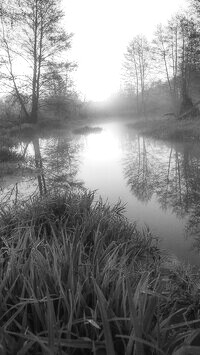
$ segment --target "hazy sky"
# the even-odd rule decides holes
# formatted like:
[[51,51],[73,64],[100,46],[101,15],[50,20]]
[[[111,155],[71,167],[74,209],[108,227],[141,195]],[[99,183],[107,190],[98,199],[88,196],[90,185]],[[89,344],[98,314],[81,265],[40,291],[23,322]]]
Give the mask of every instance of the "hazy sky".
[[79,68],[76,74],[77,83],[79,90],[85,94],[88,99],[100,100],[106,98],[119,88],[120,78],[120,70],[124,52],[129,42],[136,34],[143,33],[150,38],[155,29],[156,24],[166,22],[174,12],[175,13],[180,7],[185,8],[188,0],[63,0],[66,11],[66,29],[74,34],[71,55],[79,63]]

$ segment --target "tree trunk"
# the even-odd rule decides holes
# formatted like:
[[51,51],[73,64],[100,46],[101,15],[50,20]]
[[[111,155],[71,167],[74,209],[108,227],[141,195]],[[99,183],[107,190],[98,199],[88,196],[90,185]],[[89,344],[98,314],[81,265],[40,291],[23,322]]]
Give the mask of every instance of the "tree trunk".
[[192,108],[191,108],[180,115],[179,115],[178,119],[183,119],[185,117],[189,116],[193,110],[196,110],[196,116],[199,115],[199,110],[197,106],[198,105],[200,104],[200,100],[198,101],[194,104],[192,106]]
[[190,98],[188,93],[186,80],[184,77],[182,80],[182,101],[180,107],[179,118],[182,118],[190,115],[190,117],[195,117],[199,114],[199,110],[193,103],[191,98]]
[[181,105],[180,108],[180,115],[181,115],[188,111],[192,112],[193,110],[194,105],[193,105],[192,101],[189,96],[185,95],[182,99]]
[[32,123],[36,124],[38,120],[38,102],[36,97],[33,97],[32,102],[32,108],[30,118],[31,123]]
[[38,30],[38,4],[37,0],[36,0],[35,5],[35,14],[33,23],[34,29],[34,38],[33,57],[33,69],[32,88],[32,103],[30,119],[31,119],[31,123],[37,123],[38,115],[38,107],[37,88],[37,50]]

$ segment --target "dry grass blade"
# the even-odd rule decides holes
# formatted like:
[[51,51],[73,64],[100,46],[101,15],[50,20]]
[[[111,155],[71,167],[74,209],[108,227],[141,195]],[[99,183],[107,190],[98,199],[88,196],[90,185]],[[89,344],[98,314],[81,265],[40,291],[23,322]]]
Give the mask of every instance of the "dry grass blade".
[[3,326],[4,330],[6,330],[10,325],[13,321],[18,315],[19,314],[21,313],[25,306],[26,305],[21,305],[23,306],[20,306],[18,310],[5,322]]
[[[148,346],[148,348],[151,348],[157,351],[157,353],[162,355],[166,355],[167,354],[155,344],[149,342],[149,341],[142,339],[140,339],[133,335],[129,336],[121,335],[116,335],[116,337],[127,339],[131,339],[129,338],[132,337],[132,339],[144,345]],[[139,355],[139,353],[136,354]],[[144,354],[146,355],[145,352]]]
[[110,326],[107,315],[106,308],[106,301],[104,296],[102,292],[94,279],[93,280],[93,281],[99,305],[101,316],[103,324],[104,334],[106,346],[107,354],[111,355],[115,355],[114,345],[113,343],[111,331]]
[[51,300],[47,287],[47,292],[46,290],[47,296],[47,313],[48,331],[48,345],[50,349],[50,355],[54,355],[54,335],[55,337],[54,330],[56,324],[55,315],[55,314],[52,300]]
[[192,346],[184,346],[180,348],[174,352],[173,353],[172,355],[199,355],[200,353],[200,347]]
[[[137,316],[137,312],[135,306],[132,293],[129,279],[126,276],[126,280],[128,295],[129,307],[130,311],[130,315],[132,323],[136,338],[142,340],[142,330]],[[135,343],[136,345],[136,355],[145,355],[144,351],[143,344],[137,340]]]
[[20,351],[18,351],[17,355],[27,355],[29,350],[32,348],[35,342],[36,341],[28,341],[30,342],[25,342],[21,350],[20,348]]

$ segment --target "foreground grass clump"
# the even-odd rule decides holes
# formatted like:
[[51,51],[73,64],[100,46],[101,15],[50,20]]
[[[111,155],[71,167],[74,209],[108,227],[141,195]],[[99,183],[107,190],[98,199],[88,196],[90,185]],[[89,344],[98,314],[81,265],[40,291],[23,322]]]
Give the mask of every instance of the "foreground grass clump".
[[155,119],[138,121],[132,124],[129,124],[129,127],[135,128],[145,135],[151,136],[157,139],[168,140],[179,140],[181,141],[186,140],[190,141],[191,140],[200,140],[200,119],[186,119],[180,120],[173,118],[163,118],[161,119]]
[[95,354],[99,355],[130,354],[175,354],[176,350],[186,346],[196,350],[200,331],[198,285],[195,278],[182,268],[169,273],[156,246],[156,242],[148,231],[139,232],[135,224],[131,224],[122,216],[123,209],[119,204],[111,208],[100,200],[95,203],[93,193],[70,193],[62,195],[56,194],[37,199],[27,204],[1,210],[0,225],[0,244],[1,248],[0,261],[0,354]]

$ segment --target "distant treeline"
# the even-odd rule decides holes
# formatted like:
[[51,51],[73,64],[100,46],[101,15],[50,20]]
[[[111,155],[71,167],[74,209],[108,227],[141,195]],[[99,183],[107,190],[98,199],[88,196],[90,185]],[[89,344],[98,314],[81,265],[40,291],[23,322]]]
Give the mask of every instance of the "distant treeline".
[[1,87],[0,116],[0,126],[7,126],[27,122],[31,123],[55,121],[63,121],[75,116],[124,115],[162,115],[166,113],[173,113],[176,117],[195,116],[199,114],[198,106],[200,83],[200,2],[196,0],[190,0],[187,12],[181,11],[175,15],[169,20],[167,25],[157,25],[152,41],[148,41],[144,35],[136,35],[128,45],[122,65],[121,90],[104,103],[82,102],[75,88],[71,78],[71,73],[78,66],[68,60],[68,52],[71,46],[72,34],[66,32],[62,26],[64,15],[58,0],[47,0],[43,1],[33,0],[12,0],[8,2],[4,0],[1,5],[0,40],[0,55],[1,59],[0,74]]
[[151,42],[143,35],[136,35],[129,44],[126,51],[123,66],[122,82],[124,91],[128,93],[133,98],[137,112],[158,111],[163,106],[164,110],[171,110],[175,115],[180,117],[187,111],[194,116],[198,114],[198,107],[193,105],[199,100],[200,78],[200,2],[197,0],[190,0],[187,12],[181,11],[174,16],[169,20],[167,25],[158,25],[155,31],[154,36]]

